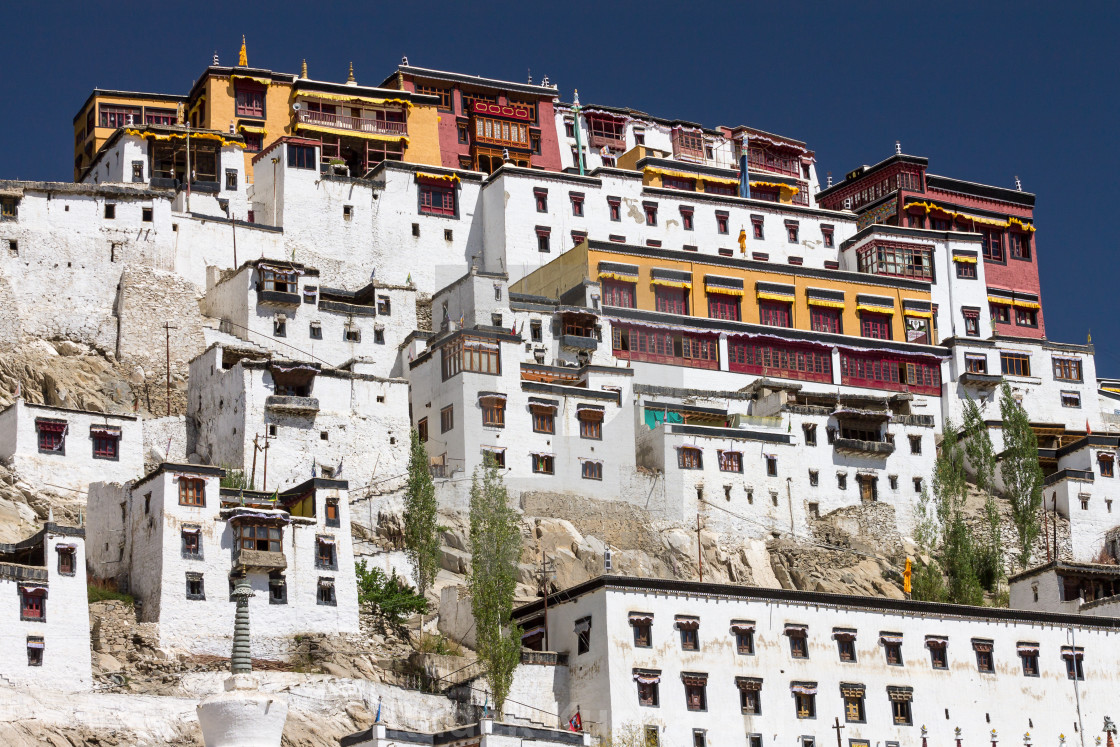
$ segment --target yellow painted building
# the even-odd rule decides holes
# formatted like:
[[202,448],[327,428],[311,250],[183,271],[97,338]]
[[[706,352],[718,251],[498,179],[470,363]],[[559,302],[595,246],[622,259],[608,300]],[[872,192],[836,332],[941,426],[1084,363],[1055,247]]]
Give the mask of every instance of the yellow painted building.
[[93,161],[99,150],[118,128],[129,125],[158,124],[175,124],[179,109],[186,100],[185,96],[166,94],[142,93],[94,89],[73,119],[74,137],[74,179],[79,182],[83,174]]
[[[693,317],[731,320],[751,324],[764,324],[814,332],[832,332],[860,338],[866,331],[883,339],[936,344],[929,285],[915,281],[834,270],[781,265],[769,267],[763,262],[700,255],[597,241],[586,241],[511,286],[514,292],[557,298],[588,281],[602,283],[603,307],[614,306],[607,286],[611,281],[633,289],[632,309],[680,313],[681,305],[667,305],[664,297],[659,308],[658,294],[670,290],[673,304],[683,300],[683,312]],[[784,313],[788,308],[788,323],[774,325],[774,319],[763,320],[764,311]],[[738,299],[738,309],[727,307]],[[838,321],[837,327],[824,327]]]

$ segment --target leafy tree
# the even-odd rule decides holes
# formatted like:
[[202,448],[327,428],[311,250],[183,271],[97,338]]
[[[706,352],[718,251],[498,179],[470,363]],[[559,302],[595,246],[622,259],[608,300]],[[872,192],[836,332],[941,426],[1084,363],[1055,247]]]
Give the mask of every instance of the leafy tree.
[[359,560],[355,566],[359,605],[367,607],[369,612],[378,618],[383,628],[390,627],[399,634],[403,634],[405,620],[413,614],[422,614],[428,611],[427,599],[416,592],[403,578],[396,575],[395,570],[390,576],[377,567],[367,568],[366,560]]
[[976,559],[971,532],[964,520],[964,507],[967,496],[968,485],[965,467],[965,452],[958,438],[956,425],[950,420],[946,420],[943,431],[943,437],[934,470],[933,483],[939,529],[940,555],[948,581],[947,595],[948,601],[961,604],[982,604],[983,592],[976,574]]
[[988,527],[988,541],[976,551],[976,572],[985,588],[993,590],[1003,576],[1001,520],[995,496],[995,481],[996,459],[988,428],[975,401],[969,396],[965,402],[963,429],[967,437],[964,443],[965,453],[974,473],[976,486],[985,494],[985,517]]
[[912,598],[920,601],[943,602],[948,600],[948,594],[942,572],[936,561],[931,561],[928,565],[922,564],[914,572],[912,578]]
[[1001,389],[1000,402],[1001,418],[1003,422],[1004,450],[1000,467],[1000,472],[1011,508],[1012,518],[1018,537],[1018,558],[1020,566],[1025,569],[1030,563],[1033,544],[1041,531],[1039,513],[1042,503],[1042,491],[1043,477],[1039,462],[1037,439],[1026,412],[1014,398],[1009,384],[1004,382]]
[[470,497],[470,530],[471,568],[468,580],[475,622],[478,654],[482,661],[493,699],[495,712],[500,719],[512,682],[514,670],[520,661],[520,629],[511,619],[521,547],[521,540],[517,515],[508,505],[508,494],[493,458],[487,458],[480,481],[477,468],[472,478]]
[[411,443],[408,467],[408,479],[404,505],[404,541],[406,554],[413,568],[419,595],[424,596],[433,583],[440,564],[440,533],[443,529],[438,523],[438,509],[433,481],[430,474],[428,455],[414,428],[411,432]]

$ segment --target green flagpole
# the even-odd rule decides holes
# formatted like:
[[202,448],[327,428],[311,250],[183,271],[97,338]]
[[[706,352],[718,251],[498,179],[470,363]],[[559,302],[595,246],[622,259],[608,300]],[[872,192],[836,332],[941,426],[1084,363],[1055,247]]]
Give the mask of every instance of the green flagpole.
[[580,176],[585,175],[584,162],[582,147],[579,114],[581,110],[578,93],[578,89],[575,89],[573,108],[574,118],[574,126],[577,149],[576,158]]

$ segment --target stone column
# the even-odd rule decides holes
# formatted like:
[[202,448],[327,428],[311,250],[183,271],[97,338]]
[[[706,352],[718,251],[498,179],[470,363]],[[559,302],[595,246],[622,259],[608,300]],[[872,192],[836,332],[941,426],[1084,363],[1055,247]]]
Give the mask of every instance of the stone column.
[[250,642],[250,631],[249,598],[255,595],[247,577],[243,575],[237,581],[233,593],[236,603],[236,611],[231,660],[231,671],[232,675],[252,673]]

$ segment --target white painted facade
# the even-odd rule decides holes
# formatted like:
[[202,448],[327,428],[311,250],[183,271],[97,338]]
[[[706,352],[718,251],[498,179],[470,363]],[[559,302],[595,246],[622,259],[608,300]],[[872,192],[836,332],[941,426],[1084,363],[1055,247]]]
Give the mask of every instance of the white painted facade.
[[[235,605],[231,600],[230,574],[246,572],[256,595],[250,600],[253,656],[265,658],[289,652],[295,635],[306,633],[358,633],[358,609],[346,481],[315,479],[279,492],[275,502],[268,493],[246,491],[219,488],[223,470],[213,467],[165,463],[141,480],[124,486],[102,482],[91,486],[89,500],[90,571],[99,578],[115,579],[139,600],[139,620],[158,623],[161,646],[228,657],[232,645]],[[237,526],[264,522],[280,530],[280,550],[247,552],[237,544]],[[183,481],[201,481],[202,505],[188,504]],[[320,564],[320,540],[327,540],[333,549],[332,563]],[[323,581],[333,586],[333,603],[324,603],[319,594]],[[188,533],[199,538],[197,552],[188,551]],[[337,511],[337,520],[328,519],[328,503]],[[283,582],[281,601],[272,586]],[[192,579],[200,579],[200,586],[191,587]]]
[[[930,744],[951,743],[958,727],[965,741],[987,742],[993,729],[1001,736],[1029,732],[1036,744],[1057,742],[1059,734],[1094,733],[1111,706],[1117,672],[1116,636],[1120,621],[1024,612],[686,582],[603,577],[560,593],[548,602],[548,647],[569,654],[570,700],[561,717],[580,711],[585,728],[600,736],[632,726],[655,730],[660,744],[692,744],[698,730],[705,744],[751,745],[749,735],[758,735],[758,743],[827,744],[834,738],[833,718],[839,718],[846,740],[916,744],[928,736]],[[759,680],[760,713],[745,713],[736,677]],[[1082,649],[1084,681],[1068,680],[1063,647]],[[640,704],[635,673],[657,679],[657,705]],[[848,718],[840,687],[863,691],[861,720]],[[650,646],[636,646],[631,614],[651,618]],[[704,682],[702,708],[687,706],[684,675]],[[1036,645],[1039,676],[1025,675],[1019,644]],[[792,687],[814,691],[812,716],[800,716]],[[840,661],[836,631],[853,634],[855,661]],[[807,657],[793,658],[789,625],[804,631]],[[697,625],[698,649],[682,649],[681,621]],[[945,639],[946,667],[934,668],[929,637]],[[752,630],[752,653],[739,653],[733,625]],[[514,612],[524,626],[540,623],[540,602]],[[993,672],[982,672],[976,646],[990,645]],[[908,723],[900,723],[891,696],[909,701]],[[885,643],[899,640],[900,664],[888,663]],[[578,631],[589,625],[585,653],[578,641]]]
[[0,460],[39,490],[70,495],[70,491],[83,492],[91,482],[102,481],[122,482],[139,477],[144,472],[143,424],[134,416],[75,410],[27,403],[21,397],[0,412]]
[[[254,458],[254,436],[260,449],[268,442],[268,475],[265,483],[263,451],[257,453],[255,487],[263,490],[284,489],[318,475],[348,480],[355,490],[392,490],[404,481],[409,445],[408,381],[378,376],[368,370],[375,365],[356,361],[344,370],[284,359],[266,359],[216,344],[191,362],[187,417],[194,423],[188,439],[188,453],[198,453],[206,463],[242,470],[252,477]],[[278,394],[275,376],[278,371],[301,377],[302,395]]]
[[[0,681],[15,688],[40,687],[70,692],[88,690],[92,685],[90,630],[86,580],[85,531],[49,523],[33,537],[10,545],[0,544],[0,599],[4,600],[0,639]],[[32,597],[37,601],[29,604],[26,600]]]

